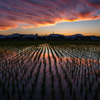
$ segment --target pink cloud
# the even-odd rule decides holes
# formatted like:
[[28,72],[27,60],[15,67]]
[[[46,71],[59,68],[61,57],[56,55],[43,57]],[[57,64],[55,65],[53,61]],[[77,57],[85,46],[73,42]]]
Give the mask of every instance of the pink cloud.
[[17,28],[19,26],[15,23],[7,20],[0,20],[0,30],[5,30],[13,28]]
[[[64,0],[15,0],[10,0],[10,2],[7,0],[0,0],[0,30],[8,30],[6,29],[14,28],[18,27],[19,23],[21,24],[22,22],[23,26],[21,27],[25,28],[29,28],[38,27],[46,25],[51,25],[64,21],[74,21],[87,20],[100,19],[100,1],[98,0]],[[25,26],[24,25],[23,23],[25,23]],[[26,24],[27,24],[29,25],[26,26]]]

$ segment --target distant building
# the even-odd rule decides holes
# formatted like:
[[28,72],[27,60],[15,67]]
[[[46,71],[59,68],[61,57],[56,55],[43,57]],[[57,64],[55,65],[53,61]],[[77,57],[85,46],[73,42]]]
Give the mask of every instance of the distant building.
[[25,41],[26,37],[25,35],[24,35],[20,35],[20,39],[24,39]]
[[75,40],[81,40],[83,38],[80,36],[76,36]]
[[87,40],[85,41],[91,40],[91,36],[84,36],[83,35],[82,40]]
[[91,36],[91,40],[98,40],[98,37],[96,36]]
[[36,32],[34,40],[35,38],[35,41],[38,37],[38,34]]
[[98,40],[100,40],[100,37],[98,37]]

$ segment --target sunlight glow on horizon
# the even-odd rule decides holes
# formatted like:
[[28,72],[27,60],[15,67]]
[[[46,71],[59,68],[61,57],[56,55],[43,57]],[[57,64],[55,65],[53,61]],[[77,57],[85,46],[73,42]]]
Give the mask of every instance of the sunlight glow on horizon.
[[55,35],[56,34],[62,34],[68,36],[66,35],[81,34],[86,35],[90,36],[88,35],[93,35],[100,36],[100,27],[99,29],[100,24],[100,20],[99,19],[97,20],[81,21],[68,22],[64,22],[58,23],[54,25],[47,26],[43,26],[36,28],[29,28],[25,29],[21,28],[21,26],[17,28],[6,30],[0,31],[0,34],[7,35],[15,33],[26,34],[34,34],[38,33],[40,35],[45,35],[52,34],[54,30]]
[[40,1],[34,0],[19,0],[15,1],[11,0],[10,1],[9,3],[8,0],[3,0],[5,1],[0,0],[0,34],[7,35],[15,33],[26,34],[34,34],[38,33],[40,35],[46,35],[51,34],[54,30],[55,32],[55,34],[74,35],[73,34],[94,35],[100,35],[100,1],[96,0],[55,0],[54,1],[48,0],[38,0]]

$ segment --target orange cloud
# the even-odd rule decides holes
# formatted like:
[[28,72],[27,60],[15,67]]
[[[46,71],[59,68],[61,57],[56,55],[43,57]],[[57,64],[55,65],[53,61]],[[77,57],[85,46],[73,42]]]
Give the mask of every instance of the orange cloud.
[[0,30],[7,30],[13,28],[17,28],[19,26],[15,23],[7,20],[0,20]]
[[64,22],[88,20],[100,19],[100,1],[98,0],[64,0],[21,0],[13,1],[15,0],[10,0],[10,2],[7,0],[4,0],[0,1],[0,30],[6,30],[11,28],[15,28],[18,27],[19,24],[21,24],[23,25],[22,28],[30,28],[44,26],[48,26],[53,25],[57,23]]

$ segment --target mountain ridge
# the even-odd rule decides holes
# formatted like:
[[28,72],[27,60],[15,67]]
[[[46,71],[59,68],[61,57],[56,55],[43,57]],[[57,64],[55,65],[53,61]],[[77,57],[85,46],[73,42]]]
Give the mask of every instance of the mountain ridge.
[[71,35],[66,36],[62,34],[55,34],[43,35],[41,36],[37,34],[25,34],[13,33],[15,34],[8,35],[4,35],[0,34],[0,39],[3,40],[38,40],[36,39],[41,40],[65,40],[63,39],[68,40],[100,40],[100,37],[94,36],[85,36],[81,34],[77,34]]
[[[15,34],[8,35],[4,35],[0,34],[0,38],[9,37],[17,37],[22,35],[28,37],[35,37],[37,35],[31,34],[26,34],[14,33]],[[80,34],[76,34],[67,36],[60,34],[50,34],[46,36],[58,37],[59,36],[69,37],[72,37],[81,36],[81,37],[85,35]],[[37,36],[43,37],[45,35],[40,36],[40,35]]]

